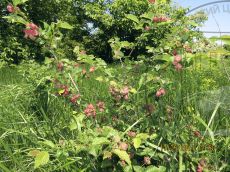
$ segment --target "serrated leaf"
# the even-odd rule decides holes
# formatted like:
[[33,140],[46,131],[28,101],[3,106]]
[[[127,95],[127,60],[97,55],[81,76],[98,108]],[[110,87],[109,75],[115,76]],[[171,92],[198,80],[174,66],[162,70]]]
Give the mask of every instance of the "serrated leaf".
[[60,20],[57,24],[58,27],[61,28],[66,29],[70,29],[70,30],[74,28],[74,27],[69,24],[69,23],[61,21]]
[[154,139],[157,138],[158,135],[155,133],[153,133],[150,137],[150,139]]
[[13,0],[13,5],[16,6],[24,3],[28,1],[29,0]]
[[137,23],[139,23],[139,19],[137,18],[138,17],[132,14],[128,14],[127,16],[126,14],[126,18],[127,18]]
[[16,15],[9,15],[11,16],[7,16],[1,17],[7,19],[9,22],[14,23],[20,23],[25,25],[26,24],[28,23],[21,17]]
[[79,130],[77,131],[81,131],[83,121],[85,117],[85,115],[83,114],[81,114],[77,116],[74,116],[74,118],[71,122],[69,127],[71,131],[77,129]]
[[149,13],[145,13],[140,16],[140,17],[145,18],[151,20],[153,19],[154,13],[152,12],[147,12]]
[[102,82],[104,81],[104,78],[101,76],[100,76],[96,78],[97,81]]
[[150,137],[149,136],[147,133],[140,133],[136,135],[136,138],[141,138],[139,139],[145,140]]
[[136,137],[136,138],[133,139],[133,144],[136,150],[137,149],[140,147],[141,143],[142,143],[141,138]]
[[116,149],[112,151],[114,152],[113,153],[117,155],[120,159],[126,161],[127,164],[130,165],[131,165],[131,161],[129,156],[127,152],[122,150]]
[[110,142],[107,138],[103,137],[98,137],[94,139],[92,145],[100,145],[109,144]]
[[116,59],[122,59],[120,58],[124,57],[124,53],[119,50],[114,50],[114,54],[113,58]]
[[56,147],[55,146],[55,144],[51,141],[47,140],[43,142],[42,143],[52,148]]
[[42,152],[38,153],[35,159],[35,164],[34,168],[37,169],[37,168],[46,164],[49,162],[49,153],[46,151],[40,151]]
[[117,86],[117,83],[114,81],[110,81],[110,85],[113,86]]

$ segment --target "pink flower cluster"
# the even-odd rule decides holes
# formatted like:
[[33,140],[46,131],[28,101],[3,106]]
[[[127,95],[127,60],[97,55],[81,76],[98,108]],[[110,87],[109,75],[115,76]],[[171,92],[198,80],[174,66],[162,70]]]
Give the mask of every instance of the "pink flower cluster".
[[68,96],[70,92],[68,86],[64,85],[62,85],[61,88],[64,89],[63,93],[61,93],[61,95],[66,96]]
[[94,106],[92,105],[94,104],[88,104],[85,110],[84,111],[84,112],[87,117],[91,116],[96,117],[96,110]]
[[22,31],[25,33],[25,36],[23,37],[28,38],[34,40],[38,35],[39,37],[39,27],[33,23],[30,23],[26,24],[26,29]]
[[100,112],[103,112],[105,109],[105,103],[101,101],[100,100],[97,104],[97,108],[98,107]]
[[74,104],[76,104],[77,100],[79,99],[81,95],[79,94],[74,94],[70,99],[70,101]]
[[[96,109],[93,104],[88,104],[84,111],[85,115],[88,117],[92,116],[95,117],[96,117]],[[99,101],[96,105],[96,106],[100,112],[106,111],[105,110],[105,103],[101,101]]]
[[96,68],[93,66],[92,67],[91,66],[89,70],[91,73],[95,71]]
[[166,93],[165,89],[164,88],[160,88],[156,93],[156,97],[160,97],[165,95]]
[[157,23],[161,22],[165,22],[171,20],[167,17],[153,17],[153,22]]
[[182,69],[182,65],[179,63],[182,61],[182,57],[179,55],[175,54],[174,57],[174,59],[173,64],[176,70],[179,71]]
[[15,7],[11,4],[8,4],[7,7],[7,11],[10,13],[16,13],[14,12],[21,10],[17,7]]
[[116,88],[115,86],[111,86],[109,89],[109,91],[113,97],[114,97],[116,101],[118,101],[122,99],[127,100],[129,99],[129,91],[130,91],[128,86],[126,86],[121,89]]
[[55,79],[53,81],[55,85],[56,88],[58,88],[58,90],[62,89],[61,92],[58,93],[58,95],[60,95],[66,98],[68,98],[71,103],[76,104],[79,99],[81,96],[80,94],[72,94],[69,87],[66,85],[60,84],[59,80]]
[[[97,69],[95,68],[97,67],[93,66],[91,68],[90,66],[89,72],[92,73]],[[82,68],[82,75],[86,75],[87,73],[86,69],[84,68]]]

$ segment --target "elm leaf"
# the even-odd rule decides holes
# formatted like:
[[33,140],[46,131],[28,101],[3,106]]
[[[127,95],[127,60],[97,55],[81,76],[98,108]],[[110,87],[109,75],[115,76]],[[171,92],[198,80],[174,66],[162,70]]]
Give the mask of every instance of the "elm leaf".
[[41,151],[40,154],[39,152],[35,158],[35,164],[34,168],[37,169],[37,168],[46,164],[49,162],[49,153],[46,151]]
[[127,152],[122,150],[116,149],[114,149],[113,152],[115,154],[122,160],[126,161],[128,165],[131,165],[131,161],[129,156]]

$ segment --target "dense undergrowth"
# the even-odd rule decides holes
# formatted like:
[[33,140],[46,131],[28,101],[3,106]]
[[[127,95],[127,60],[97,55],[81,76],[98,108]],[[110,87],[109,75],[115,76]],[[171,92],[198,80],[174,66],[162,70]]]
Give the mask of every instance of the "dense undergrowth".
[[[99,67],[95,66],[96,70],[90,72],[89,67],[82,64],[78,65],[74,62],[63,62],[64,66],[62,70],[51,63],[42,67],[35,63],[25,63],[18,67],[3,67],[0,74],[1,78],[0,105],[1,157],[0,168],[4,171],[34,171],[34,167],[39,171],[123,171],[130,171],[132,166],[134,171],[165,171],[196,170],[198,163],[204,163],[206,171],[228,171],[229,157],[229,79],[222,67],[222,62],[229,65],[229,60],[212,60],[211,66],[199,61],[183,71],[178,72],[173,69],[160,72],[163,78],[165,74],[169,79],[164,97],[156,97],[155,92],[159,78],[147,72],[150,65],[124,63],[123,67],[115,65],[107,68],[107,72],[101,71]],[[113,89],[116,85],[129,86],[128,99],[114,99],[115,94],[111,94],[111,85]],[[62,81],[69,84],[69,92],[65,94],[65,87],[56,87],[55,83],[62,76]],[[86,115],[87,104],[92,104],[96,114]],[[75,92],[81,95],[75,103],[71,97]],[[98,102],[103,102],[100,108],[96,108]],[[82,69],[86,68],[86,73],[82,75]],[[73,67],[75,72],[71,72]]]
[[206,18],[205,14],[200,12],[187,16],[187,9],[175,5],[169,0],[118,0],[114,1],[100,0],[62,0],[52,0],[49,5],[43,0],[35,4],[30,0],[2,0],[1,5],[5,7],[0,12],[2,25],[0,35],[0,171],[13,172],[42,171],[46,172],[93,171],[159,172],[190,171],[230,171],[229,129],[230,91],[229,83],[230,77],[228,46],[218,46],[197,31]]

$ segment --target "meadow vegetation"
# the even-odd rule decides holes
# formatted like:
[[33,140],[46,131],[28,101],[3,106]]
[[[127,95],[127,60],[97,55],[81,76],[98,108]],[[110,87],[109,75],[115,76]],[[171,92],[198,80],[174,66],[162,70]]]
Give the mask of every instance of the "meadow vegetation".
[[[189,171],[230,171],[230,89],[229,85],[230,77],[230,61],[228,57],[228,42],[223,47],[215,45],[212,41],[204,37],[195,29],[206,20],[205,14],[199,13],[186,17],[186,9],[173,7],[171,1],[161,0],[150,0],[82,1],[66,0],[60,1],[52,0],[48,6],[43,1],[35,5],[33,0],[14,0],[10,3],[4,0],[0,4],[5,6],[6,10],[1,11],[2,16],[0,49],[0,171],[9,172],[19,172],[36,171],[41,172],[58,171],[62,172],[81,171],[107,172],[112,171],[138,172]],[[52,8],[52,4],[59,8],[58,12]],[[2,30],[3,24],[6,30]]]

